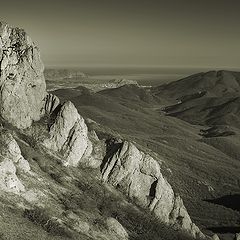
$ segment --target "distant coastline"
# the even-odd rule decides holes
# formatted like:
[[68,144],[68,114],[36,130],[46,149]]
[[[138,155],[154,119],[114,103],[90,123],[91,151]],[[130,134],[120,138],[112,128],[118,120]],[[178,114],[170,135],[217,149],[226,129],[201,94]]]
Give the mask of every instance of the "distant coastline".
[[134,80],[138,81],[140,85],[150,85],[154,86],[178,80],[196,73],[209,71],[214,70],[222,70],[222,69],[234,71],[240,71],[240,68],[234,68],[224,67],[212,68],[202,67],[196,68],[178,67],[174,68],[170,67],[145,66],[111,66],[113,65],[105,66],[98,66],[92,65],[94,66],[85,66],[81,67],[73,66],[47,66],[46,69],[66,69],[70,71],[79,71],[87,75],[89,80],[97,81],[95,80],[101,81],[117,79],[125,79]]

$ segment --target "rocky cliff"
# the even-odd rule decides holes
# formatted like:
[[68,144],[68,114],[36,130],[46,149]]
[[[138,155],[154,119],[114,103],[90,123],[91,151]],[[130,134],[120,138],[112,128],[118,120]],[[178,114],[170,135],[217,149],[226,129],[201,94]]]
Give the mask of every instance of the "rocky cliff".
[[[0,96],[0,114],[3,121],[11,124],[21,130],[27,128],[34,129],[31,123],[44,119],[46,120],[44,124],[45,134],[42,141],[38,143],[58,156],[64,166],[72,166],[77,167],[81,162],[88,166],[97,167],[101,164],[102,179],[122,191],[136,203],[141,206],[149,208],[161,221],[178,228],[184,229],[194,237],[206,238],[192,221],[180,197],[175,194],[171,186],[163,176],[158,162],[149,155],[141,151],[132,143],[124,141],[122,142],[111,142],[106,145],[107,153],[104,148],[98,148],[101,144],[97,137],[91,137],[84,120],[79,114],[74,106],[71,102],[60,103],[60,100],[56,96],[46,93],[46,89],[43,73],[43,67],[38,49],[23,30],[16,28],[12,28],[2,22],[0,25],[0,70],[1,77],[0,84],[1,89]],[[0,186],[1,190],[17,193],[24,191],[24,187],[17,175],[17,171],[30,171],[30,167],[27,161],[23,158],[19,147],[13,136],[1,129],[0,141],[1,145],[0,158]],[[103,159],[99,159],[102,155],[106,155]]]
[[3,119],[13,125],[19,128],[25,128],[31,126],[32,121],[36,121],[40,119],[41,115],[41,109],[43,108],[44,100],[46,93],[46,86],[43,73],[44,68],[40,58],[39,50],[29,37],[24,30],[17,28],[12,28],[4,23],[0,23],[0,104],[0,114]]
[[178,228],[181,228],[187,231],[195,237],[205,238],[203,234],[196,225],[192,222],[180,196],[176,196],[171,186],[163,176],[158,162],[149,155],[142,152],[131,142],[123,141],[125,142],[111,142],[108,148],[109,150],[106,156],[102,170],[103,180],[109,182],[114,186],[121,189],[131,199],[143,207],[148,207],[158,217],[164,222]]

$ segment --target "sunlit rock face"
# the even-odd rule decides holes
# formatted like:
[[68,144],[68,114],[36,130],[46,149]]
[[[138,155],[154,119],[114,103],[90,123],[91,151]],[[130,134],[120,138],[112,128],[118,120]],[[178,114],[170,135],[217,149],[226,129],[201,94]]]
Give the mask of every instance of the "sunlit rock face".
[[168,224],[174,225],[185,230],[195,237],[204,237],[204,236],[196,225],[192,221],[183,203],[182,199],[178,196],[176,196],[171,186],[163,176],[159,165],[157,161],[147,154],[146,154],[139,150],[133,143],[124,141],[126,142],[113,144],[108,153],[102,169],[102,176],[103,180],[110,183],[127,194],[130,198],[143,207],[148,207],[152,211],[164,222]]
[[19,179],[17,175],[21,173],[22,172],[28,172],[30,171],[30,167],[28,161],[24,159],[22,155],[21,156],[21,151],[16,141],[11,134],[3,130],[0,133],[0,185],[0,189],[8,192],[19,193],[25,191],[25,187],[24,186]]
[[92,151],[92,145],[88,137],[88,130],[83,118],[80,116],[75,107],[69,100],[61,106],[57,114],[54,122],[51,126],[49,132],[50,137],[45,140],[44,143],[45,146],[53,151],[59,152],[63,157],[64,161],[63,164],[67,166],[69,165],[73,166],[77,166],[81,160],[89,157]]
[[46,86],[43,73],[44,68],[40,58],[40,54],[38,49],[24,30],[17,28],[13,28],[4,23],[0,23],[0,115],[5,121],[19,128],[28,128],[32,123],[32,121],[36,121],[40,119],[41,113],[43,106],[46,93]]
[[54,121],[51,125],[49,132],[50,137],[44,142],[44,145],[54,151],[60,152],[64,159],[64,164],[69,165],[76,166],[82,158],[92,153],[92,145],[87,136],[88,131],[83,119],[78,113],[73,104],[69,102],[60,105],[60,100],[55,96],[46,92],[46,85],[43,73],[44,68],[40,58],[39,50],[29,37],[24,30],[17,28],[12,28],[4,23],[0,23],[0,111],[0,115],[4,122],[7,122],[20,129],[23,129],[31,126],[33,121],[38,121],[44,114],[50,116],[55,113]]

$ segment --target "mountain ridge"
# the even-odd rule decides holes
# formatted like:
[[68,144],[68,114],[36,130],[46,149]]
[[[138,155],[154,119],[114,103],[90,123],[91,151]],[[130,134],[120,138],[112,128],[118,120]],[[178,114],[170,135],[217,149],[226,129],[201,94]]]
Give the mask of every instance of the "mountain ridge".
[[[95,93],[91,93],[89,98],[83,94],[79,93],[74,95],[76,90],[71,89],[73,97],[65,95],[65,99],[72,100],[77,108],[85,118],[90,118],[96,122],[94,128],[100,137],[104,131],[114,135],[116,132],[120,134],[122,139],[126,139],[133,142],[140,150],[144,145],[145,151],[148,149],[158,154],[155,159],[159,160],[162,171],[172,186],[176,193],[179,191],[190,214],[197,223],[198,226],[209,226],[209,230],[213,229],[220,234],[221,239],[233,239],[233,237],[227,237],[227,233],[220,231],[222,226],[230,223],[225,220],[227,217],[233,226],[238,222],[239,215],[238,211],[232,212],[218,206],[204,202],[203,199],[212,199],[224,196],[224,194],[239,193],[239,152],[238,148],[239,142],[239,131],[237,125],[238,116],[232,117],[232,111],[235,107],[229,109],[228,104],[225,106],[229,113],[229,117],[221,106],[228,103],[236,102],[237,96],[229,96],[229,94],[222,96],[195,95],[194,90],[186,97],[181,101],[173,96],[167,96],[168,92],[164,95],[155,95],[154,89],[149,88],[133,87],[126,86],[115,89],[109,89],[102,92]],[[145,90],[150,97],[160,101],[144,101],[137,93]],[[222,121],[218,121],[219,109],[223,116],[228,118],[227,124]],[[174,89],[182,96],[186,96],[184,92],[179,92],[178,88]],[[62,96],[56,90],[55,94],[62,98]],[[186,116],[182,115],[185,108]],[[103,128],[104,125],[111,129]],[[64,94],[64,88],[60,91]],[[207,122],[208,117],[212,120]],[[101,128],[99,124],[103,125]]]
[[181,97],[204,91],[206,92],[208,96],[217,97],[224,95],[232,94],[236,93],[238,94],[240,90],[240,73],[231,71],[223,70],[218,70],[220,71],[215,71],[203,72],[195,74],[179,80],[171,82],[172,83],[162,85],[153,89],[154,94],[163,94],[164,96],[181,100]]
[[[68,193],[71,197],[71,190],[69,186],[79,192],[73,184],[79,176],[74,167],[81,166],[78,170],[86,168],[95,169],[99,168],[106,152],[104,142],[99,140],[95,132],[89,132],[85,121],[71,102],[67,101],[62,103],[56,96],[47,93],[45,81],[43,74],[43,66],[40,59],[38,50],[24,31],[1,23],[0,27],[1,43],[0,41],[1,67],[1,115],[3,119],[2,125],[10,133],[6,135],[2,129],[0,136],[2,143],[10,140],[11,144],[2,146],[0,169],[3,174],[1,181],[1,191],[16,193],[13,198],[10,194],[6,200],[12,201],[13,206],[18,206],[24,210],[24,216],[42,227],[41,231],[53,233],[63,237],[79,239],[84,235],[86,239],[92,238],[97,240],[102,235],[104,239],[119,239],[120,236],[128,240],[128,233],[122,228],[120,222],[109,217],[105,219],[103,231],[92,223],[82,222],[83,217],[79,212],[69,213],[62,206],[67,206],[67,200],[79,206],[78,199],[81,195],[73,196],[68,199],[63,196]],[[142,180],[142,185],[152,198],[149,207],[158,218],[170,226],[182,231],[195,238],[210,239],[208,236],[204,235],[192,221],[180,197],[175,195],[170,185],[162,175],[157,161],[149,157],[145,157],[142,165],[142,156],[146,156],[131,143],[126,142],[122,145],[129,149],[125,153],[120,152],[110,157],[105,163],[102,179],[106,182],[111,183],[110,177],[115,172],[123,181],[122,186],[129,185],[128,180],[135,181],[137,188]],[[39,199],[51,202],[52,209],[48,209],[52,214],[58,210],[58,217],[50,217],[44,212],[42,203],[38,203]],[[141,191],[136,195],[128,195],[133,202],[143,207],[146,196]],[[125,162],[126,171],[119,172],[116,163],[120,164]],[[152,164],[159,169],[158,173],[149,173]],[[138,169],[145,174],[139,175],[139,182],[133,172]],[[105,178],[106,171],[110,171],[111,175]],[[156,182],[155,189],[151,191],[153,182]],[[14,138],[18,139],[22,148],[20,150],[18,143]],[[164,219],[164,214],[169,215],[170,219]],[[46,183],[43,179],[49,179],[49,175],[52,179]],[[21,151],[25,152],[26,159],[21,155]],[[93,220],[94,216],[89,213],[89,218]],[[166,201],[161,201],[162,196],[166,197]],[[167,208],[168,201],[173,204]],[[23,174],[20,170],[26,169]],[[61,205],[55,204],[60,201]],[[86,196],[90,201],[91,197]],[[87,211],[83,207],[82,211]],[[95,214],[100,217],[99,213]]]

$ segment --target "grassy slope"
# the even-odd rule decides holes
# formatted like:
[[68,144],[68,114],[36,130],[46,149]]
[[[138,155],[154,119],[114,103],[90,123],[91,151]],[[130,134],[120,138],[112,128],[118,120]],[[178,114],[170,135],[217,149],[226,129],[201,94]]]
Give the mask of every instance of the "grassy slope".
[[[238,220],[240,216],[237,212],[203,201],[205,199],[214,198],[232,192],[236,192],[239,188],[239,182],[240,178],[239,173],[240,163],[226,154],[222,151],[203,142],[202,138],[199,134],[201,127],[196,125],[194,126],[176,118],[165,116],[160,110],[166,103],[160,99],[149,96],[149,93],[135,90],[128,86],[113,90],[108,90],[93,94],[85,94],[72,97],[70,95],[63,98],[72,100],[81,114],[86,118],[90,118],[101,124],[110,128],[116,132],[120,133],[122,137],[135,141],[140,145],[158,153],[158,157],[166,176],[173,186],[183,197],[186,205],[194,219],[198,224],[206,228],[213,226],[222,226],[225,224],[235,224]],[[64,90],[53,92],[60,97]],[[214,188],[214,191],[209,191],[208,185]],[[171,169],[172,173],[167,169]]]
[[[151,213],[144,209],[139,208],[131,204],[125,196],[108,185],[101,182],[99,170],[93,170],[79,167],[79,168],[64,167],[60,164],[59,157],[51,155],[44,149],[34,143],[31,138],[23,133],[16,132],[10,130],[17,140],[22,152],[23,157],[28,160],[31,166],[31,174],[18,174],[20,179],[26,187],[27,192],[23,194],[23,198],[13,194],[0,193],[0,210],[1,214],[0,223],[0,239],[9,240],[30,240],[35,239],[58,240],[77,239],[79,240],[102,239],[106,240],[115,239],[108,231],[105,221],[106,217],[114,217],[122,224],[127,231],[131,240],[162,240],[182,240],[191,239],[182,233],[165,226],[156,219]],[[67,216],[74,213],[82,222],[88,223],[90,229],[88,233],[78,233],[72,229],[73,224]],[[56,222],[51,220],[53,217],[64,220],[65,224],[61,225]]]

